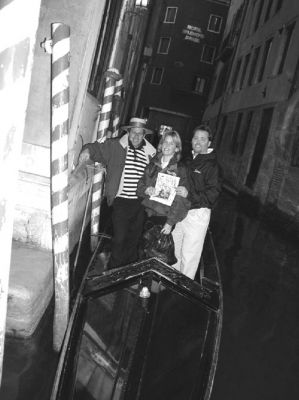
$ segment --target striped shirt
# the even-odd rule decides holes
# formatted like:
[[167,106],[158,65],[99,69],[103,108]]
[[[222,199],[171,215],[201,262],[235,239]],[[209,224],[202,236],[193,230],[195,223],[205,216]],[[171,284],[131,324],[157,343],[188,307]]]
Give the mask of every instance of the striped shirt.
[[147,163],[147,159],[143,148],[133,150],[130,146],[127,151],[124,170],[124,178],[122,192],[118,196],[123,198],[136,199],[138,198],[136,194],[137,186],[139,180],[143,174]]

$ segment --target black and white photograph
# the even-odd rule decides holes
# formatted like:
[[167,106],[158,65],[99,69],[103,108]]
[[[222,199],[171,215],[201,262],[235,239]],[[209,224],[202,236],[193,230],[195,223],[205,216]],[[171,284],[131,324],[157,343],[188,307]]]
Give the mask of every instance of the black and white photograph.
[[0,269],[0,400],[299,400],[299,33],[299,0],[0,0],[0,7]]

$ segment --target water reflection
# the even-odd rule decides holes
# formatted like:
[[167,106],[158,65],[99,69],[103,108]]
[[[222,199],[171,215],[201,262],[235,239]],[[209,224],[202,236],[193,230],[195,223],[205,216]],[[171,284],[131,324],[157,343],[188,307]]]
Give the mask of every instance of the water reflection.
[[0,390],[0,396],[1,400],[36,400],[47,399],[51,390],[52,381],[54,377],[56,362],[57,364],[57,356],[52,349],[52,310],[50,309],[42,320],[34,336],[29,339],[25,340],[10,337],[6,338],[5,344],[2,383]]
[[253,400],[278,400],[299,398],[299,389],[297,379],[299,371],[299,324],[298,320],[299,310],[299,270],[298,266],[299,254],[298,244],[290,241],[283,233],[274,233],[256,216],[239,206],[238,200],[224,193],[214,214],[212,229],[221,268],[224,292],[224,323],[218,368],[211,400]]

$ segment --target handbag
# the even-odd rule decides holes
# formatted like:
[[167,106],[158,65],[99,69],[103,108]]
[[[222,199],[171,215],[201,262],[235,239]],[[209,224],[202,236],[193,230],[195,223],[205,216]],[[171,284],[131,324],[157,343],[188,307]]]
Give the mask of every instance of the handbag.
[[153,225],[145,230],[143,237],[143,249],[146,257],[156,257],[169,265],[174,265],[177,261],[174,251],[174,243],[173,238],[171,234],[167,234],[161,233],[162,225]]

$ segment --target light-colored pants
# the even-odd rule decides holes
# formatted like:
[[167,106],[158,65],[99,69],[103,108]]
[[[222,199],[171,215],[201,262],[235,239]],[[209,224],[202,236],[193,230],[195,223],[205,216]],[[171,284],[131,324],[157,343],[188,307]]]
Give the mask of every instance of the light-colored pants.
[[201,256],[205,238],[210,219],[211,210],[207,208],[201,208],[199,209],[194,209],[190,210],[184,220],[176,224],[176,225],[172,233],[175,247],[175,255],[178,261],[172,266],[190,278],[194,279],[199,263]]

